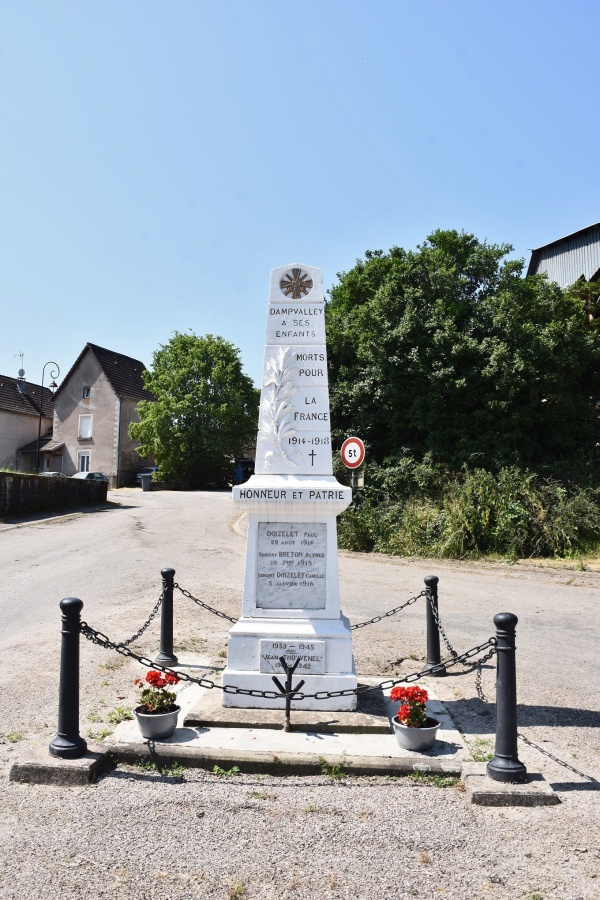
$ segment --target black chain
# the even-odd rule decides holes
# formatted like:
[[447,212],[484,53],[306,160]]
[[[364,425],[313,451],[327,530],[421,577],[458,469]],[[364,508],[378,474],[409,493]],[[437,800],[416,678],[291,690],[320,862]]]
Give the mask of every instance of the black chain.
[[[565,761],[557,757],[531,740],[521,733],[517,732],[518,738],[528,745],[566,769],[593,783],[600,783],[599,780],[575,768]],[[481,682],[483,665],[490,660],[496,651],[495,645],[490,651],[475,664],[469,671],[476,670],[475,684],[478,697],[483,702],[492,705],[492,701],[485,697],[482,688]]]
[[563,760],[562,760],[555,756],[545,749],[533,742],[522,734],[517,731],[517,736],[529,746],[534,748],[557,763],[561,766],[586,779],[596,784],[600,783],[596,778],[578,770]]
[[439,613],[432,594],[429,594],[429,600],[431,607],[433,616],[439,632],[443,639],[450,654],[455,658],[458,656],[457,651],[452,646],[447,636],[440,620]]
[[417,600],[426,595],[426,591],[422,591],[419,595],[413,597],[401,605],[381,615],[379,615],[367,621],[350,626],[350,630],[356,630],[372,624],[376,624],[386,618],[394,615],[417,601]]
[[[494,647],[485,657],[478,661],[476,665],[465,671],[465,674],[475,670],[475,686],[477,694],[480,700],[486,703],[490,702],[484,695],[481,682],[482,678],[482,667],[495,654],[496,650]],[[440,634],[448,650],[455,659],[459,656],[449,640],[442,625],[438,609],[431,594],[429,594],[429,600],[433,616]]]
[[491,659],[496,652],[496,648],[495,647],[491,650],[483,657],[468,671],[476,670],[475,683],[476,691],[479,698],[483,703],[491,703],[484,695],[481,682],[482,676],[483,665]]
[[314,694],[297,693],[294,699],[324,699],[336,697],[348,696],[353,694],[360,695],[380,690],[386,690],[402,683],[411,683],[419,680],[424,677],[434,675],[455,665],[462,664],[482,651],[492,647],[495,654],[497,639],[493,636],[488,641],[469,650],[451,660],[443,661],[436,665],[418,672],[403,676],[397,679],[391,679],[380,683],[372,687],[362,686],[352,689],[328,692],[318,692]]
[[[486,655],[476,662],[476,664],[465,670],[463,674],[468,674],[475,671],[475,686],[478,697],[483,703],[491,703],[492,701],[488,700],[483,693],[482,683],[483,665],[487,662],[496,654],[496,648],[494,645]],[[452,654],[455,661],[458,655],[447,638],[436,611],[435,607],[432,603],[432,610],[440,632],[445,642],[448,649]]]
[[[227,693],[270,699],[278,699],[285,697],[285,693],[242,688],[231,685],[219,685],[205,678],[196,678],[183,671],[176,671],[137,654],[125,647],[123,643],[116,644],[103,634],[82,621],[80,625],[80,632],[91,642],[106,649],[111,649],[126,657],[134,659],[143,666],[165,673],[174,674],[181,680],[199,685],[209,689],[217,688]],[[354,695],[360,695],[380,690],[385,690],[399,684],[417,681],[428,675],[433,675],[454,665],[463,663],[484,650],[493,647],[495,651],[497,641],[494,636],[487,641],[451,660],[417,673],[412,673],[397,679],[385,681],[375,686],[359,686],[355,688],[338,691],[323,691],[312,694],[306,694],[294,691],[294,700],[313,699],[326,699]]]
[[198,684],[199,686],[209,689],[216,688],[228,693],[235,693],[255,697],[262,697],[270,699],[279,699],[282,695],[273,691],[260,691],[252,689],[246,689],[230,686],[221,686],[205,678],[196,678],[182,671],[176,671],[169,667],[164,666],[146,657],[141,656],[128,649],[124,644],[111,642],[107,636],[89,626],[86,622],[82,621],[80,625],[80,632],[91,642],[106,649],[111,649],[125,657],[133,659],[144,666],[165,673],[175,674],[180,681]]
[[127,640],[122,642],[122,646],[126,647],[137,640],[144,632],[148,627],[156,615],[164,599],[166,589],[164,588],[159,598],[147,620],[135,634]]
[[173,587],[178,590],[186,597],[190,599],[202,608],[225,620],[235,624],[238,620],[212,607],[195,597],[188,591],[183,588],[177,583],[174,582]]
[[[155,615],[163,599],[164,591],[150,616],[140,631],[126,642],[114,643],[107,636],[91,627],[83,620],[80,624],[80,631],[87,640],[106,649],[111,649],[124,656],[133,659],[145,667],[162,672],[176,675],[180,681],[197,684],[207,689],[215,688],[227,693],[267,699],[281,699],[286,696],[285,692],[265,691],[241,688],[231,685],[219,685],[209,679],[193,677],[183,671],[176,671],[137,654],[128,649],[128,645],[140,635]],[[482,651],[489,648],[488,652],[465,672],[477,670],[476,681],[477,692],[480,699],[488,703],[481,689],[481,676],[482,666],[493,657],[497,650],[497,639],[492,637],[485,642],[459,655],[454,653],[452,659],[417,673],[412,673],[401,678],[385,681],[373,686],[360,686],[356,688],[330,692],[324,691],[309,694],[293,691],[293,700],[314,699],[320,700],[353,695],[361,695],[376,691],[389,689],[401,683],[411,683],[456,665],[463,664]],[[518,737],[527,744],[565,768],[593,783],[600,783],[596,778],[580,771],[530,740],[518,731]],[[222,617],[228,618],[221,613],[217,613]]]
[[80,624],[80,630],[86,639],[103,648],[113,650],[125,657],[133,659],[145,667],[162,672],[176,675],[180,681],[195,683],[207,689],[217,688],[229,693],[237,693],[252,696],[270,698],[280,698],[280,694],[273,691],[259,691],[250,689],[234,688],[227,686],[223,687],[205,678],[196,678],[182,671],[176,671],[169,667],[164,666],[146,657],[141,656],[128,649],[123,643],[113,643],[107,636],[88,625],[84,620]]

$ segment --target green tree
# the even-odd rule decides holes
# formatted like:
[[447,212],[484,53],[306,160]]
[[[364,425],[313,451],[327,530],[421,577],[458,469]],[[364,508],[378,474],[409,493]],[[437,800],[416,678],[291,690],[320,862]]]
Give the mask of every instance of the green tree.
[[599,396],[600,336],[590,322],[588,297],[581,288],[565,292],[541,276],[522,278],[523,261],[506,260],[510,245],[490,245],[469,234],[437,230],[412,252],[394,246],[386,255],[382,251],[368,252],[351,271],[339,275],[326,310],[332,417],[339,438],[353,432],[367,441],[371,461],[380,462],[409,454],[416,460],[428,459],[457,471],[464,465],[496,470],[506,464],[556,472],[584,450],[593,454],[598,432],[597,412],[591,399]]
[[231,478],[233,461],[236,456],[243,456],[248,445],[256,436],[259,394],[249,377],[243,373],[238,349],[224,339],[212,335],[200,336],[176,332],[168,343],[154,352],[152,368],[144,373],[144,385],[156,398],[154,402],[142,401],[138,406],[140,421],[130,426],[131,436],[140,441],[140,454],[154,456],[161,478],[185,481],[193,488],[226,486]]

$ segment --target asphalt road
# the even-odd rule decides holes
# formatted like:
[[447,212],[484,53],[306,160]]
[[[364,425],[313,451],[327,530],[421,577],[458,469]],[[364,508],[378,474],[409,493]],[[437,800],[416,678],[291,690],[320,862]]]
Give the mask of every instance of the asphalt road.
[[[199,598],[233,616],[239,616],[245,557],[244,520],[234,508],[228,493],[144,492],[134,489],[109,492],[108,508],[61,517],[0,525],[0,564],[2,572],[0,650],[4,664],[0,670],[3,698],[15,697],[5,729],[21,732],[27,742],[43,741],[55,731],[60,623],[59,599],[75,595],[84,601],[83,619],[115,640],[123,640],[137,630],[152,609],[161,589],[160,568],[172,565],[178,582]],[[493,615],[504,610],[518,614],[518,676],[521,725],[530,727],[528,734],[587,771],[598,771],[599,687],[598,641],[600,573],[519,565],[466,563],[414,560],[341,552],[340,557],[340,588],[343,610],[354,624],[386,611],[421,591],[425,574],[439,575],[440,611],[448,637],[459,652],[476,645],[494,634]],[[358,675],[382,675],[419,670],[425,655],[425,607],[423,599],[397,616],[355,632],[354,648]],[[222,665],[228,625],[176,594],[175,638],[179,653],[199,653],[216,666]],[[116,703],[115,696],[130,697],[129,668],[119,670],[122,660],[107,665],[105,651],[86,643],[82,649],[82,703],[84,711]],[[473,676],[436,679],[436,694],[449,702],[452,714],[467,717],[461,724],[466,732],[490,734],[490,718],[478,713]],[[157,649],[158,619],[135,647],[150,655]],[[485,691],[494,695],[493,672],[490,666],[484,676]],[[580,746],[579,729],[584,729],[588,741]]]

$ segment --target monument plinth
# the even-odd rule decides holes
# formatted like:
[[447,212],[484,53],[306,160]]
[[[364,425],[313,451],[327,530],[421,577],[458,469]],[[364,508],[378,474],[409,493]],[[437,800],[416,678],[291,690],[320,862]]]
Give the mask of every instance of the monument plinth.
[[[229,631],[228,663],[223,675],[223,684],[261,690],[275,690],[271,675],[283,673],[277,659],[282,656],[291,661],[302,658],[295,675],[305,679],[304,693],[341,690],[357,687],[349,622],[340,612],[336,517],[352,502],[352,489],[342,485],[333,477],[322,279],[321,270],[299,263],[272,270],[271,276],[255,470],[248,482],[233,488],[233,501],[249,515],[242,617]],[[231,707],[284,708],[286,701],[224,693],[223,704]],[[356,695],[344,697],[302,701],[302,710],[355,710]]]

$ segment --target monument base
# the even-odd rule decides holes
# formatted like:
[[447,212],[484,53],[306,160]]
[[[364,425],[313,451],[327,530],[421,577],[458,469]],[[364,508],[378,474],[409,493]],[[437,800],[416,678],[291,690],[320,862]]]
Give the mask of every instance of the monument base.
[[[243,617],[229,630],[228,664],[223,673],[222,683],[247,689],[271,691],[278,690],[272,679],[273,674],[284,684],[286,676],[280,661],[282,656],[290,666],[299,656],[300,662],[295,670],[292,685],[303,679],[306,683],[301,690],[306,693],[337,691],[356,688],[357,680],[352,653],[351,633],[348,619],[341,615],[336,619],[302,619],[276,618],[268,620]],[[295,708],[308,710],[353,711],[357,705],[356,694],[340,697],[297,701]],[[223,693],[223,706],[261,709],[283,709],[286,700],[252,697],[240,694]]]
[[[302,688],[302,692],[311,694],[322,691],[336,691],[350,689],[354,690],[357,686],[357,678],[355,674],[339,675],[329,674],[297,677],[297,670],[292,681],[293,686],[302,679],[306,682]],[[223,685],[233,685],[240,688],[264,691],[278,690],[270,675],[257,672],[237,671],[228,667],[223,674],[222,681]],[[292,710],[327,711],[355,711],[357,707],[357,698],[355,693],[347,696],[324,699],[311,699],[292,701]],[[285,709],[285,699],[262,698],[237,694],[223,693],[223,706],[252,709]],[[282,684],[286,681],[283,672],[277,676]]]

